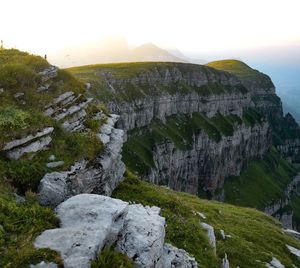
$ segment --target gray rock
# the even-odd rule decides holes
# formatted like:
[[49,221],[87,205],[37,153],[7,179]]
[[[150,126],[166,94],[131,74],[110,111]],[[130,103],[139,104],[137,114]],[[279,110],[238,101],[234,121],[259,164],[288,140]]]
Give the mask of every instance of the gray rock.
[[4,91],[4,88],[0,88],[0,93],[1,95]]
[[55,161],[56,159],[55,155],[50,155],[48,159],[50,160],[48,161]]
[[121,236],[117,243],[117,250],[126,255],[130,258],[133,259],[137,267],[163,267],[162,259],[164,242],[165,232],[164,227],[165,223],[165,219],[159,215],[160,209],[156,207],[144,207],[139,204],[137,205],[130,205],[125,219],[124,226],[121,232]]
[[64,161],[58,161],[54,162],[50,162],[45,165],[49,168],[53,168],[58,167],[64,165]]
[[274,257],[273,257],[271,261],[269,262],[271,263],[267,263],[266,266],[266,267],[271,268],[285,268],[285,267],[279,260]]
[[19,98],[24,96],[25,94],[22,92],[18,92],[20,93],[16,93],[14,94],[14,98]]
[[108,241],[112,241],[116,240],[116,236],[122,226],[122,218],[126,213],[127,203],[119,200],[103,196],[87,194],[82,194],[69,199],[56,208],[56,212],[61,222],[61,228],[44,231],[36,240],[34,244],[36,248],[49,248],[58,251],[61,255],[63,259],[65,268],[86,267],[90,267],[90,260],[94,259]]
[[31,263],[30,268],[55,268],[59,267],[54,263],[52,262],[48,263],[50,262],[45,262],[43,261],[38,264],[34,265],[32,265]]
[[45,149],[51,143],[52,139],[50,136],[45,136],[27,145],[25,145],[22,147],[18,147],[13,149],[6,152],[6,154],[8,158],[17,160],[18,159],[22,156],[27,153],[33,153],[38,152]]
[[54,66],[49,66],[51,67],[47,68],[38,74],[42,75],[41,76],[42,83],[43,82],[45,82],[56,77],[57,75],[58,68]]
[[165,228],[164,230],[165,219],[159,215],[160,208],[154,207],[144,207],[139,204],[130,205],[126,202],[108,197],[92,194],[82,194],[70,198],[58,206],[55,211],[60,220],[60,228],[47,230],[37,237],[34,243],[35,247],[40,248],[49,248],[58,251],[61,255],[63,259],[65,268],[90,267],[90,261],[96,257],[105,246],[116,245],[116,250],[125,254],[133,260],[138,267],[149,268],[149,267],[164,268],[171,268],[175,267],[186,268],[197,268],[197,264],[194,258],[190,257],[186,251],[179,249],[168,244],[164,244]]
[[227,239],[226,238],[226,236],[224,230],[221,229],[220,232],[220,234],[223,240]]
[[200,223],[203,228],[207,231],[207,235],[209,240],[209,242],[211,246],[214,251],[215,254],[216,252],[216,239],[214,231],[214,228],[210,225],[206,223],[200,222],[202,223]]
[[17,203],[24,203],[26,200],[24,196],[19,195],[15,193],[14,192],[15,199]]
[[22,144],[28,143],[38,138],[48,135],[52,133],[54,129],[53,127],[48,127],[38,132],[34,135],[28,135],[28,136],[24,138],[11,141],[7,143],[6,144],[3,148],[3,150],[7,151],[19,146],[24,145]]
[[172,267],[181,268],[196,268],[198,267],[197,263],[194,258],[189,256],[189,255],[185,250],[181,249],[179,249],[171,245],[166,243],[164,246],[164,259],[163,257],[164,262],[162,267],[165,268],[174,268]]
[[54,207],[62,202],[68,197],[69,193],[67,186],[66,179],[70,173],[66,172],[51,172],[53,173],[48,173],[44,176],[40,182],[38,190],[37,198],[40,204],[44,206],[49,206]]
[[286,245],[289,251],[294,255],[300,260],[300,250],[289,245]]
[[223,259],[222,258],[221,268],[230,268],[230,264],[228,258],[227,259],[227,255],[225,252],[225,255]]

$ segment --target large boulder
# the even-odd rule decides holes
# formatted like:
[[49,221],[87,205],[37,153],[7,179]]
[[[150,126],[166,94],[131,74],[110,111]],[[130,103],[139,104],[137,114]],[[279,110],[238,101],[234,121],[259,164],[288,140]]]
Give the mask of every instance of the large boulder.
[[48,248],[58,251],[61,255],[63,259],[65,268],[89,268],[91,260],[101,253],[102,249],[107,246],[116,245],[116,250],[125,254],[134,261],[137,267],[146,268],[156,267],[157,268],[171,268],[175,267],[186,268],[197,268],[197,264],[194,258],[190,257],[186,251],[177,248],[171,245],[164,243],[165,231],[165,219],[159,215],[160,209],[156,207],[145,207],[139,204],[128,205],[128,203],[121,200],[99,195],[91,194],[82,194],[70,198],[62,203],[55,209],[56,213],[60,220],[60,228],[53,229],[44,231],[36,240],[34,244],[36,248]]

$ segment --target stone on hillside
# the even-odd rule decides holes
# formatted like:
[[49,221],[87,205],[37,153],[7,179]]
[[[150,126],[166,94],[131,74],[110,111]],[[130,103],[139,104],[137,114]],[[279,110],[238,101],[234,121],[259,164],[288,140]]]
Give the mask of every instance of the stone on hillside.
[[48,161],[55,161],[56,159],[55,155],[50,155],[48,159],[50,160]]
[[181,249],[179,249],[171,245],[166,243],[164,246],[163,266],[161,267],[171,268],[176,267],[181,268],[185,267],[186,268],[196,268],[198,267],[197,263],[193,257],[189,256],[189,255],[185,250]]
[[222,258],[221,268],[230,268],[229,260],[228,260],[226,252],[225,255],[223,259]]
[[4,91],[4,88],[0,88],[0,93],[1,95]]
[[24,203],[26,200],[24,196],[19,195],[15,193],[14,192],[14,196],[17,203]]
[[12,96],[14,96],[14,98],[19,98],[24,96],[25,94],[22,92],[18,92],[20,93],[16,93]]
[[4,151],[10,150],[14,148],[22,145],[26,143],[28,143],[40,137],[51,134],[53,132],[54,128],[52,127],[48,127],[38,132],[34,135],[29,135],[26,137],[21,139],[17,139],[7,143],[6,144],[3,148]]
[[11,150],[6,153],[8,158],[17,160],[26,153],[33,153],[46,149],[47,146],[51,143],[52,139],[50,136],[45,136],[33,142],[28,145],[26,145],[23,147],[19,147]]
[[49,66],[51,67],[47,68],[41,72],[39,73],[42,77],[41,78],[42,82],[45,82],[56,77],[57,75],[58,68],[54,66]]
[[165,219],[159,215],[160,209],[157,207],[144,207],[139,204],[135,205],[130,205],[127,214],[125,218],[124,227],[121,232],[121,236],[117,243],[117,250],[134,260],[135,264],[139,267],[162,267],[162,260],[165,232],[164,227],[165,223]]
[[289,245],[286,245],[290,252],[291,253],[294,255],[300,260],[300,250]]
[[94,259],[108,241],[115,241],[117,235],[122,227],[123,220],[128,204],[122,201],[103,196],[88,194],[82,194],[69,199],[56,208],[56,212],[61,222],[61,228],[44,231],[36,240],[34,244],[36,248],[49,248],[58,251],[61,255],[64,261],[65,268],[86,267],[90,267],[90,260]]
[[226,238],[226,236],[224,230],[221,229],[220,232],[220,234],[223,240],[227,239]]
[[216,254],[216,239],[214,231],[214,229],[211,225],[201,222],[201,226],[207,231],[207,234],[210,244]]
[[41,262],[38,264],[34,265],[30,265],[30,268],[56,268],[58,267],[55,263],[51,262],[50,263],[42,261],[43,262]]
[[64,165],[64,161],[58,161],[54,162],[50,162],[45,165],[49,168],[53,168],[58,167]]
[[279,260],[274,257],[273,257],[271,261],[269,262],[271,263],[267,263],[266,266],[266,267],[271,268],[285,268],[285,267]]

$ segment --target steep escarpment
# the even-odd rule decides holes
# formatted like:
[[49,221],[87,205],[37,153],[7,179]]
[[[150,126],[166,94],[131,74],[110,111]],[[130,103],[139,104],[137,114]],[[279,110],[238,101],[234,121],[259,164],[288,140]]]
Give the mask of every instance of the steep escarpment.
[[291,114],[284,115],[280,98],[276,94],[275,87],[270,78],[270,77],[258,71],[253,69],[244,63],[236,60],[222,60],[209,63],[207,65],[220,70],[229,72],[237,76],[248,90],[255,105],[255,108],[267,117],[272,128],[273,136],[273,141],[278,150],[281,152],[284,157],[288,157],[292,161],[297,163],[299,160],[299,148],[300,144],[299,140],[300,136],[300,130],[299,126]]
[[96,98],[104,100],[109,109],[121,116],[117,126],[127,131],[127,141],[124,147],[123,159],[132,171],[136,171],[146,179],[155,183],[167,185],[177,190],[185,191],[196,194],[203,189],[212,192],[223,185],[224,180],[227,176],[238,175],[244,166],[252,159],[259,159],[269,150],[271,142],[268,123],[254,110],[255,104],[251,98],[251,92],[244,87],[236,76],[204,66],[188,64],[170,63],[130,63],[132,64],[99,65],[73,68],[69,70],[89,84],[89,93]]

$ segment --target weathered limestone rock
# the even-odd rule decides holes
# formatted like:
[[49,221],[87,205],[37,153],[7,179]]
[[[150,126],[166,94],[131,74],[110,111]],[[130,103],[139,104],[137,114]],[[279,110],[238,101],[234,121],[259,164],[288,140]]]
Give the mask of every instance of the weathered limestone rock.
[[13,149],[6,152],[6,154],[8,158],[17,160],[18,159],[23,155],[27,153],[34,153],[43,150],[51,143],[52,139],[50,136],[44,136],[46,137],[41,137],[41,138],[23,147],[18,147]]
[[64,161],[58,161],[54,162],[50,162],[45,165],[49,168],[53,168],[58,167],[64,165]]
[[271,262],[266,264],[266,267],[271,268],[285,268],[285,267],[279,260],[274,257],[273,257],[271,261]]
[[53,127],[48,127],[38,132],[34,135],[29,135],[26,137],[21,139],[17,139],[6,143],[2,150],[5,151],[6,155],[11,159],[18,159],[22,156],[27,153],[34,153],[43,150],[50,144],[52,140],[51,136],[50,136],[54,129]]
[[166,243],[164,246],[164,262],[162,267],[167,267],[174,268],[172,267],[181,268],[185,267],[188,268],[196,268],[198,267],[197,263],[193,257],[190,257],[186,251],[182,249],[179,249],[171,245]]
[[41,75],[41,79],[43,83],[47,81],[56,77],[57,75],[58,68],[54,66],[49,66],[51,67],[47,68],[43,71],[39,73]]
[[43,262],[41,262],[38,264],[34,265],[30,265],[30,268],[57,268],[58,266],[54,263],[50,262],[50,263],[42,261]]
[[117,243],[117,250],[125,254],[130,258],[134,260],[138,267],[162,267],[162,260],[165,231],[164,232],[165,219],[159,216],[160,209],[156,207],[144,207],[139,204],[137,205],[130,205],[125,220],[123,229],[121,233],[121,237]]
[[54,129],[53,127],[48,127],[38,132],[34,135],[28,135],[27,137],[20,139],[14,140],[10,142],[7,143],[3,148],[3,150],[7,151],[22,145],[26,143],[28,143],[38,138],[48,135],[52,133]]
[[300,250],[289,245],[286,245],[289,251],[294,255],[300,260]]
[[228,258],[227,259],[227,255],[225,252],[225,255],[223,259],[222,258],[221,268],[230,268],[230,264]]
[[[119,182],[123,179],[123,175],[125,171],[125,166],[121,158],[121,154],[123,143],[123,139],[124,131],[113,127],[118,117],[112,114],[108,119],[106,125],[109,126],[110,132],[106,132],[107,142],[104,143],[104,151],[95,159],[89,162],[84,160],[76,162],[68,171],[48,173],[42,179],[38,191],[38,200],[43,205],[54,207],[68,198],[75,195],[83,193],[97,193],[109,196],[116,187]],[[98,136],[101,140],[102,136],[102,127]]]
[[200,223],[203,228],[207,231],[207,235],[211,246],[213,248],[215,255],[216,253],[216,239],[214,231],[214,228],[210,225],[203,222]]
[[86,267],[90,267],[90,260],[95,258],[98,253],[109,240],[114,241],[122,225],[122,218],[126,214],[127,203],[120,200],[110,198],[103,196],[82,194],[71,198],[57,207],[56,212],[61,222],[61,228],[44,231],[36,240],[34,244],[36,248],[50,248],[59,252],[63,258],[65,268]]
[[133,260],[138,267],[145,268],[153,267],[160,268],[171,268],[175,267],[188,268],[197,268],[197,264],[194,258],[190,257],[185,251],[164,243],[165,229],[164,230],[165,219],[159,215],[160,208],[154,207],[144,207],[139,204],[130,205],[126,202],[120,200],[93,194],[82,194],[70,198],[58,206],[55,211],[60,220],[60,228],[48,230],[44,231],[34,242],[35,247],[40,248],[49,248],[58,251],[61,255],[63,259],[65,268],[75,268],[79,267],[86,268],[90,267],[90,261],[96,257],[105,246],[116,244],[116,250],[125,254]]

